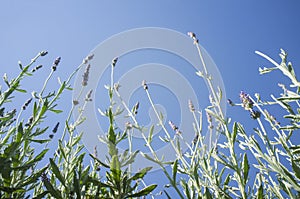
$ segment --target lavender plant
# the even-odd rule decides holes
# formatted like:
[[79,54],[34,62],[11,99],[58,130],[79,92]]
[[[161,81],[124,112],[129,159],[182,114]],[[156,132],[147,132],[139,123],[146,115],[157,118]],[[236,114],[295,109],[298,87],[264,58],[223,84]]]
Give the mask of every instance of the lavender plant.
[[[120,85],[114,82],[114,68],[118,59],[114,59],[111,65],[111,84],[107,87],[110,104],[107,111],[98,111],[109,120],[109,125],[106,135],[99,140],[108,147],[109,155],[106,161],[98,160],[96,148],[94,154],[90,154],[93,164],[84,166],[86,155],[80,142],[83,133],[76,133],[76,127],[86,120],[81,114],[72,122],[71,118],[72,112],[78,109],[82,112],[85,108],[86,104],[92,102],[92,91],[85,91],[88,82],[90,66],[89,61],[93,59],[93,55],[87,56],[82,63],[70,76],[66,81],[62,82],[57,90],[45,94],[48,83],[57,69],[61,60],[60,56],[54,60],[50,73],[43,85],[40,92],[32,92],[32,96],[18,109],[12,108],[13,96],[16,92],[27,93],[25,89],[21,87],[21,82],[24,78],[33,76],[43,65],[33,66],[39,57],[47,55],[46,51],[41,52],[25,67],[19,61],[20,73],[16,78],[9,80],[6,74],[3,79],[8,89],[0,91],[0,198],[121,198],[156,197],[152,192],[157,185],[145,185],[143,180],[145,176],[152,168],[147,167],[139,171],[131,171],[131,165],[139,151],[132,151],[132,133],[136,130],[140,132],[152,155],[141,153],[145,158],[156,163],[162,170],[169,182],[164,191],[166,197],[170,199],[169,189],[175,189],[176,198],[187,198],[191,199],[206,198],[300,198],[300,145],[293,139],[300,129],[300,84],[291,63],[287,61],[287,52],[280,50],[281,63],[276,62],[266,55],[260,52],[255,52],[270,61],[274,66],[273,68],[259,68],[261,75],[278,69],[291,80],[291,85],[278,84],[282,89],[280,96],[271,95],[272,101],[265,101],[258,93],[254,97],[244,92],[240,93],[241,103],[227,102],[233,106],[239,106],[250,113],[250,118],[257,122],[257,128],[250,130],[244,127],[240,121],[233,121],[226,117],[221,108],[222,91],[214,85],[213,77],[209,74],[196,35],[192,32],[188,33],[198,51],[204,69],[195,73],[206,81],[210,92],[210,105],[203,110],[196,110],[191,100],[186,104],[195,120],[191,122],[195,130],[195,138],[192,143],[187,143],[182,136],[182,131],[170,120],[169,125],[174,132],[169,132],[164,124],[163,115],[157,111],[148,86],[145,80],[142,85],[161,127],[165,134],[163,141],[169,143],[172,147],[176,156],[175,161],[165,161],[158,156],[152,146],[154,123],[150,129],[146,129],[137,122],[136,117],[139,107],[138,102],[131,110],[123,100],[119,92]],[[62,113],[57,108],[59,98],[65,90],[71,90],[70,81],[81,67],[86,67],[79,95],[86,95],[85,100],[81,102],[75,99],[72,104],[71,110],[65,122],[57,121],[52,128],[46,123],[48,115]],[[115,119],[125,109],[132,121],[127,123],[124,132],[116,126]],[[206,144],[203,132],[210,134],[214,131],[218,132],[225,142]],[[282,118],[277,119],[271,114],[273,106],[281,107],[285,112]],[[54,155],[49,154],[49,144],[54,144],[53,136],[61,134]],[[118,149],[118,144],[124,141],[128,141],[129,149],[121,153]],[[120,98],[123,109],[115,106],[114,96]],[[182,143],[186,144],[188,151],[182,151]],[[50,158],[44,164],[46,156]],[[31,107],[32,111],[26,118]],[[171,171],[165,168],[171,166]],[[149,131],[148,137],[144,134]],[[202,121],[206,118],[207,122]],[[105,172],[103,176],[101,171]]]
[[[82,113],[87,103],[90,103],[92,91],[85,91],[85,86],[87,85],[90,65],[89,61],[93,58],[93,54],[86,57],[82,63],[69,77],[65,82],[59,82],[60,86],[57,91],[53,91],[45,94],[48,85],[61,60],[60,56],[54,60],[51,70],[42,87],[40,92],[32,91],[32,97],[24,102],[19,111],[15,109],[7,110],[11,106],[5,104],[13,103],[13,94],[16,92],[27,93],[25,89],[21,88],[21,82],[25,77],[32,76],[43,66],[41,65],[32,68],[39,57],[47,55],[47,52],[41,51],[25,68],[19,61],[19,66],[21,70],[20,74],[15,78],[9,81],[6,75],[4,75],[4,81],[8,88],[3,92],[1,88],[0,109],[0,181],[0,198],[121,198],[134,198],[147,195],[157,186],[153,185],[140,187],[139,183],[151,168],[145,168],[131,176],[127,170],[121,171],[123,167],[131,164],[134,160],[136,153],[130,154],[126,153],[122,154],[118,152],[117,145],[121,140],[125,139],[127,135],[126,131],[121,134],[115,132],[116,128],[114,122],[115,113],[112,110],[112,88],[109,89],[111,104],[107,113],[110,123],[106,143],[109,149],[111,158],[108,164],[104,163],[97,159],[96,151],[92,157],[96,163],[84,167],[86,155],[83,150],[84,146],[80,142],[82,135],[76,132],[76,127],[86,120],[81,113],[75,121],[71,121],[72,112],[79,106],[79,111]],[[75,99],[64,125],[60,120],[51,129],[47,124],[47,116],[52,113],[58,114],[63,111],[56,109],[60,97],[66,89],[71,90],[70,82],[79,69],[86,66],[86,70],[83,76],[82,88],[79,95],[86,93],[86,97],[83,103]],[[49,144],[56,146],[53,139],[55,134],[60,134],[61,138],[58,141],[57,148],[53,155],[49,154],[50,149]],[[27,119],[23,118],[23,112],[29,109],[33,103],[31,116]],[[99,173],[101,167],[108,167],[105,180]],[[46,127],[41,126],[46,123]]]
[[[0,104],[1,107],[0,130],[0,198],[30,198],[29,192],[35,188],[39,182],[39,178],[46,170],[48,166],[41,166],[41,168],[37,168],[38,163],[44,158],[49,149],[44,146],[51,142],[53,135],[52,133],[48,136],[46,138],[41,135],[45,134],[49,134],[49,126],[43,127],[41,125],[45,119],[48,112],[59,113],[60,111],[54,108],[57,106],[57,102],[64,89],[67,89],[66,82],[62,83],[57,91],[51,92],[45,95],[43,93],[48,82],[46,81],[43,88],[40,93],[32,92],[32,97],[24,103],[24,105],[20,107],[20,110],[14,109],[10,111],[9,107],[14,107],[13,100],[15,92],[28,93],[25,89],[21,88],[21,82],[25,77],[32,76],[43,66],[41,65],[32,68],[38,58],[47,55],[47,51],[42,51],[35,57],[31,61],[28,65],[24,66],[19,61],[19,65],[21,72],[17,77],[9,80],[6,74],[3,79],[7,87],[6,91],[1,89]],[[23,117],[28,110],[32,104],[32,112],[30,118]],[[57,67],[61,58],[59,58],[54,61],[53,67]],[[55,70],[52,68],[49,78]],[[40,147],[34,147],[34,144],[38,146]]]
[[[153,129],[149,128],[149,137],[144,136],[145,130],[138,123],[133,114],[119,95],[123,105],[131,117],[135,127],[140,131],[152,155],[143,154],[145,158],[154,162],[160,166],[170,183],[167,187],[174,188],[178,198],[244,198],[299,198],[300,167],[299,162],[299,146],[290,139],[299,127],[299,99],[300,85],[297,79],[291,63],[287,61],[287,55],[282,49],[280,55],[282,62],[279,64],[264,54],[256,52],[274,64],[275,68],[260,68],[261,75],[277,69],[281,70],[292,82],[291,86],[295,91],[288,90],[285,85],[279,84],[283,91],[280,98],[271,95],[274,101],[262,101],[260,95],[256,94],[256,101],[244,91],[240,93],[241,103],[234,103],[228,99],[229,105],[238,105],[250,113],[250,117],[258,122],[258,127],[252,132],[247,132],[241,123],[237,121],[233,122],[223,114],[221,106],[222,91],[213,84],[213,77],[209,74],[195,33],[187,33],[192,39],[198,51],[203,67],[203,71],[198,71],[197,75],[206,80],[210,93],[210,105],[204,111],[196,111],[191,101],[187,102],[194,117],[193,124],[196,136],[192,144],[185,142],[178,127],[172,121],[168,122],[176,134],[169,133],[162,119],[163,115],[157,111],[145,80],[142,84],[154,111],[165,134],[163,141],[170,143],[177,157],[173,162],[166,162],[159,158],[151,146]],[[282,117],[288,120],[288,125],[282,126],[263,106],[279,105],[288,113]],[[222,143],[216,143],[211,146],[205,145],[203,133],[207,131],[210,135],[215,130],[226,140]],[[180,138],[187,145],[188,151],[182,151],[180,144]],[[205,111],[208,125],[207,129],[203,127],[203,113]],[[172,172],[167,172],[166,165],[172,165]],[[166,189],[165,191],[166,197],[171,198]],[[249,175],[250,170],[256,175]]]

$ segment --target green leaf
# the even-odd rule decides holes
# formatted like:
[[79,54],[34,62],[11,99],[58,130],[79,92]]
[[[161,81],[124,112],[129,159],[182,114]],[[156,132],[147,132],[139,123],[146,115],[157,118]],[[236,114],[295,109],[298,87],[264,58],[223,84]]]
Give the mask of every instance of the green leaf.
[[32,174],[19,185],[20,187],[24,187],[28,185],[32,184],[38,181],[42,173],[44,173],[46,171],[47,167],[44,167],[44,168],[38,171],[33,174]]
[[154,125],[151,125],[149,132],[148,141],[149,145],[152,141],[153,137]]
[[45,186],[49,192],[54,198],[59,199],[63,199],[61,194],[59,190],[55,189],[51,183],[49,181],[45,180],[43,181]]
[[133,163],[135,158],[139,152],[140,151],[136,151],[132,153],[131,153],[128,159],[123,163],[122,162],[122,167],[125,166],[126,166]]
[[27,168],[26,169],[32,166],[43,159],[43,158],[48,151],[50,149],[45,149],[40,153],[33,159],[31,159],[28,161],[23,165],[19,167],[14,167],[13,169],[17,170],[18,169],[23,169]]
[[151,167],[147,167],[143,169],[138,172],[133,176],[130,178],[128,179],[131,180],[135,180],[142,179],[147,173],[149,171],[153,168]]
[[226,191],[228,189],[228,185],[230,181],[230,177],[231,179],[230,174],[228,174],[225,179],[224,182],[224,190]]
[[156,184],[151,184],[153,185],[150,185],[139,191],[133,194],[126,196],[126,198],[135,197],[139,197],[148,195],[148,194],[154,190],[157,186]]
[[213,199],[213,198],[208,188],[206,186],[204,195],[206,199]]
[[79,136],[73,137],[73,140],[71,146],[75,146],[77,144],[79,144],[77,143],[81,140],[83,133],[83,132],[78,135]]
[[182,186],[185,192],[185,194],[187,197],[188,199],[192,198],[190,197],[190,193],[189,188],[186,182],[182,179],[180,182],[181,182],[181,186]]
[[173,181],[176,182],[176,178],[178,166],[178,159],[176,159],[173,165]]
[[16,89],[16,91],[23,93],[27,93],[27,91],[23,89]]
[[4,151],[4,155],[5,153],[6,157],[10,157],[15,155],[14,154],[18,151],[17,150],[20,144],[19,142],[11,142],[8,146]]
[[262,184],[261,184],[258,189],[257,193],[257,197],[255,198],[259,199],[263,199],[263,188]]
[[232,135],[231,140],[234,145],[236,139],[237,133],[237,126],[236,122],[234,122],[232,130]]
[[57,96],[61,94],[65,88],[66,84],[65,80],[61,85],[61,86],[58,91],[57,94]]
[[50,139],[40,139],[42,140],[34,139],[28,139],[32,142],[35,142],[41,144],[46,143],[52,140]]
[[244,175],[243,181],[244,179],[244,184],[246,184],[248,179],[249,169],[250,168],[246,152],[243,157],[242,167],[243,171],[243,177]]
[[21,140],[23,136],[24,133],[23,128],[23,124],[21,121],[18,126],[18,130],[16,138],[16,142],[21,142]]
[[79,179],[77,179],[76,169],[75,171],[74,169],[74,174],[73,181],[74,187],[77,197],[77,198],[81,198],[81,192]]
[[141,155],[145,158],[151,161],[159,164],[160,162],[154,159],[145,153],[141,152]]
[[46,195],[49,194],[49,191],[45,191],[41,193],[34,197],[32,198],[35,199],[41,199],[45,198]]
[[117,155],[114,155],[112,158],[112,160],[110,164],[110,169],[112,173],[112,175],[114,179],[117,183],[119,183],[121,179],[121,172],[120,163]]
[[292,167],[296,177],[299,179],[300,179],[300,167],[296,164],[294,160],[292,160]]
[[268,73],[276,69],[277,69],[277,67],[269,68],[264,67],[263,69],[261,68],[259,68],[259,73],[262,74]]
[[294,146],[290,147],[291,152],[292,150],[293,155],[296,155],[300,154],[300,145],[296,145],[298,146]]
[[110,168],[109,165],[106,164],[97,158],[93,156],[95,155],[89,154],[93,159],[101,165],[105,167],[106,168]]
[[33,109],[33,118],[37,118],[36,117],[38,113],[38,107],[36,102],[34,102]]
[[50,166],[51,164],[52,171],[59,181],[66,187],[65,180],[60,171],[58,167],[55,163],[53,159],[52,158],[48,159],[50,160]]
[[58,141],[59,145],[59,151],[63,158],[66,159],[67,159],[65,150],[66,150],[63,145],[62,141],[60,140]]
[[51,111],[58,114],[64,111],[61,110],[51,109],[49,110]]
[[39,116],[38,117],[40,118],[44,115],[48,108],[48,104],[49,104],[48,100],[46,99],[43,103],[42,107],[39,113]]

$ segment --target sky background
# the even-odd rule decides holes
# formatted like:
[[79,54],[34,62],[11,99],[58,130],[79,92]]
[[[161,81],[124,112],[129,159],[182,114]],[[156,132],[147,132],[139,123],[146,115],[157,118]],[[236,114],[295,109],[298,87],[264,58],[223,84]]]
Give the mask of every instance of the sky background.
[[[274,93],[278,96],[280,90],[277,86],[278,82],[289,83],[278,71],[264,76],[259,75],[258,70],[260,66],[272,66],[268,62],[254,53],[255,49],[264,52],[280,62],[279,53],[280,47],[287,51],[296,71],[300,72],[299,66],[300,60],[300,2],[296,0],[284,1],[275,0],[263,1],[254,0],[250,1],[210,1],[194,0],[186,1],[172,0],[157,1],[159,0],[145,1],[133,0],[129,1],[101,0],[79,1],[60,1],[56,0],[48,1],[19,1],[12,0],[0,2],[0,74],[8,73],[9,78],[17,75],[19,71],[17,63],[20,59],[24,64],[42,50],[49,50],[49,55],[42,59],[40,63],[45,63],[44,72],[37,76],[35,80],[24,82],[28,89],[40,88],[46,75],[47,65],[49,66],[49,71],[53,61],[57,56],[61,56],[62,60],[55,75],[65,79],[82,61],[85,56],[101,42],[113,35],[133,28],[150,27],[156,27],[169,28],[184,33],[191,31],[196,33],[202,46],[207,50],[218,67],[223,79],[226,90],[227,97],[235,101],[239,101],[239,92],[243,90],[251,94],[258,92],[266,99],[270,99],[270,94]],[[247,121],[249,114],[240,108],[234,107],[228,107],[228,114],[231,118]],[[62,98],[62,107],[68,109],[71,105],[71,94]],[[250,122],[248,129],[254,128]],[[54,88],[57,82],[53,81]]]

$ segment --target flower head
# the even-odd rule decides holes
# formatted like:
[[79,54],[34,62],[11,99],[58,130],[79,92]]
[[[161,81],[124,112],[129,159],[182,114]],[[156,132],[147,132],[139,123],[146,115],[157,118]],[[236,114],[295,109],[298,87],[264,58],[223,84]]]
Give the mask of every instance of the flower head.
[[112,65],[111,63],[112,67],[116,67],[115,66],[118,60],[118,57],[114,58],[112,61]]
[[55,71],[56,71],[56,69],[61,60],[61,57],[57,57],[54,62],[52,66],[52,70]]
[[188,103],[190,111],[193,112],[195,111],[195,108],[191,100],[189,100]]
[[253,104],[253,102],[250,98],[250,96],[246,93],[242,91],[241,91],[240,95],[240,99],[242,103],[242,107],[243,106],[245,110],[252,110],[254,102]]
[[83,76],[82,86],[87,86],[88,81],[89,77],[90,67],[92,65],[88,64],[84,73]]

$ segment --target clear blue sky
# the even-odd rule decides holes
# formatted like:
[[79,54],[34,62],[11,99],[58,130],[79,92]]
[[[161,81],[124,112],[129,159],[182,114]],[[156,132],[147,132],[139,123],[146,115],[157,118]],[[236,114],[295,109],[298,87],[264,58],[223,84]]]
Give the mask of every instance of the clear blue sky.
[[[0,74],[8,73],[9,78],[18,73],[17,60],[27,63],[38,51],[46,50],[50,53],[42,62],[50,65],[56,56],[61,56],[62,60],[57,75],[64,79],[81,63],[83,58],[98,44],[114,34],[130,29],[152,26],[172,29],[184,33],[191,31],[196,33],[202,46],[206,48],[221,72],[226,89],[227,97],[239,101],[239,93],[242,89],[252,94],[259,92],[269,100],[269,93],[278,93],[277,82],[286,82],[278,72],[271,75],[260,76],[258,72],[258,66],[272,66],[262,58],[254,54],[255,49],[261,51],[279,60],[278,54],[280,48],[287,50],[290,59],[294,64],[296,72],[300,73],[299,67],[300,61],[300,2],[296,0],[284,1],[275,0],[263,1],[254,0],[250,1],[205,1],[199,0],[181,1],[177,0],[127,1],[103,0],[73,1],[69,0],[63,1],[54,0],[48,1],[18,1],[12,0],[0,2]],[[228,112],[234,118],[248,118],[248,113],[241,111],[236,108],[229,108]],[[28,87],[33,87],[37,84],[42,84],[42,77],[37,77],[36,83],[29,82]],[[70,106],[70,95],[64,99],[65,107]]]
[[185,2],[181,1],[132,1],[128,2],[120,1],[55,1],[16,1],[1,1],[0,6],[0,22],[1,26],[0,37],[1,51],[0,56],[1,60],[0,67],[1,72],[10,72],[16,69],[16,63],[19,59],[24,62],[41,50],[45,49],[49,51],[49,57],[51,61],[57,56],[61,56],[64,71],[61,75],[67,74],[78,66],[84,56],[99,43],[114,34],[133,28],[148,26],[167,27],[185,33],[189,31],[195,32],[198,36],[202,45],[207,49],[221,71],[227,90],[228,96],[236,96],[240,90],[263,90],[260,85],[273,86],[272,82],[275,78],[269,79],[265,76],[259,77],[257,69],[265,61],[253,53],[256,49],[276,57],[280,48],[286,49],[294,63],[299,63],[299,55],[298,57],[300,39],[299,18],[300,3],[295,1],[284,2],[280,1],[247,1],[243,2],[237,1],[216,2],[196,1]]

